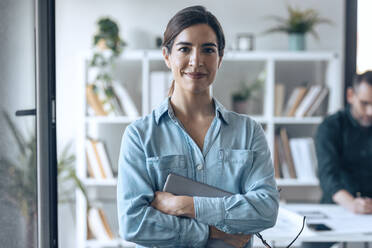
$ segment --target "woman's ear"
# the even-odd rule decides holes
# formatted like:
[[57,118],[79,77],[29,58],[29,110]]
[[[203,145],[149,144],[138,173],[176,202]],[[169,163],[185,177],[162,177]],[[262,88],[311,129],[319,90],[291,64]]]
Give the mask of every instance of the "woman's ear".
[[223,56],[219,56],[218,67],[219,69],[220,67],[221,63],[222,65],[222,60]]
[[168,68],[171,69],[169,58],[169,54],[170,56],[168,49],[165,47],[162,48],[162,52],[164,59],[164,60]]

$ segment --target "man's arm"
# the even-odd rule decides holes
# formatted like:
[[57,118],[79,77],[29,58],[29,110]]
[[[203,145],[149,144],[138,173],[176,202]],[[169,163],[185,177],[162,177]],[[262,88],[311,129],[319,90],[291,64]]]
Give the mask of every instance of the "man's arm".
[[338,191],[333,195],[333,201],[345,208],[355,213],[360,214],[372,214],[372,199],[370,198],[354,197],[347,191],[343,189],[342,189]]
[[341,180],[341,172],[342,168],[340,167],[341,163],[340,133],[339,126],[335,125],[332,123],[325,121],[318,128],[316,136],[316,151],[318,163],[318,173],[321,187],[323,192],[327,192],[331,195],[334,202],[355,213],[364,214],[372,213],[372,198],[364,198],[359,196],[355,197],[349,192],[347,190],[347,186]]
[[[321,188],[324,194],[328,194],[333,197],[338,191],[347,189],[345,184],[341,180],[341,163],[340,156],[341,158],[340,138],[340,134],[339,127],[333,123],[327,120],[318,127],[315,140],[316,148],[316,152],[318,164],[318,175],[320,183]],[[348,201],[349,197],[346,197],[345,201]],[[344,198],[343,193],[340,198]],[[336,202],[334,198],[333,200]]]

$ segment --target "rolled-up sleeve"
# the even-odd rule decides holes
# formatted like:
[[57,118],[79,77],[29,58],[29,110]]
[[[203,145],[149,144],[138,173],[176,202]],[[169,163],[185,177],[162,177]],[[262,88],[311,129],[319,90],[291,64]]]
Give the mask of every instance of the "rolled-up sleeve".
[[193,219],[183,218],[164,214],[150,206],[154,196],[154,191],[151,185],[150,179],[147,173],[145,155],[139,133],[136,128],[131,125],[129,125],[123,135],[119,161],[117,193],[117,201],[119,225],[119,231],[122,238],[144,246],[171,247],[204,247],[207,242],[209,234],[209,229],[208,225],[200,223]]
[[275,225],[277,217],[279,204],[279,195],[274,177],[274,171],[269,149],[267,143],[264,132],[259,124],[255,124],[251,149],[254,155],[251,169],[247,169],[242,177],[241,184],[242,194],[236,194],[228,197],[218,198],[194,197],[194,201],[196,220],[201,223],[215,226],[219,229],[227,233],[240,233],[249,234],[259,232]]

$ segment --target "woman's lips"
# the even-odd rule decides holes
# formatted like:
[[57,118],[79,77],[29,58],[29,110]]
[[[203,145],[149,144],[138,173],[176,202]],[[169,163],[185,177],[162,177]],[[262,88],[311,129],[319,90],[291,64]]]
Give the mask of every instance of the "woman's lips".
[[199,79],[206,76],[208,74],[197,72],[185,72],[185,75],[191,78],[192,79]]

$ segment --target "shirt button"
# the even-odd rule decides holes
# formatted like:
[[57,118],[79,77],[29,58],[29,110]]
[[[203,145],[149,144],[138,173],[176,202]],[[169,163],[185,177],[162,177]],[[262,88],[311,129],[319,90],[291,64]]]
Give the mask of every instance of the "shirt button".
[[203,165],[202,164],[198,164],[197,166],[197,170],[202,170],[203,169]]

